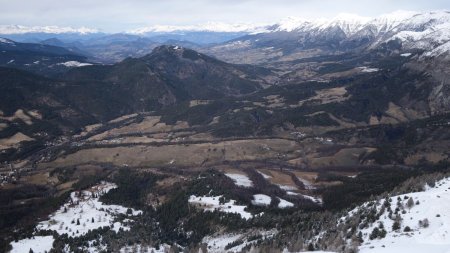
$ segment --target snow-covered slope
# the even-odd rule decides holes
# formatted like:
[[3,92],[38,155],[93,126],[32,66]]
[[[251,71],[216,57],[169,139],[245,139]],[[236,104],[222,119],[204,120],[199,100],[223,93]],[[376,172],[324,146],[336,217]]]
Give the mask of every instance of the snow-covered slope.
[[[61,235],[66,234],[72,238],[80,237],[91,231],[104,227],[108,227],[117,233],[122,230],[125,231],[131,229],[126,225],[133,222],[132,218],[143,213],[142,211],[124,207],[119,205],[108,205],[103,203],[99,200],[100,196],[117,187],[114,183],[102,182],[83,191],[71,192],[69,201],[62,206],[55,212],[49,216],[47,220],[42,221],[36,226],[35,231],[52,231]],[[33,237],[11,242],[12,252],[27,252],[31,249],[35,252],[43,253],[48,252],[53,248],[54,236],[39,236],[35,234]],[[104,246],[102,245],[93,245],[89,241],[87,247],[83,252],[101,252]],[[118,217],[125,214],[127,218],[120,220]]]
[[[360,231],[364,241],[359,248],[361,253],[421,252],[448,253],[450,250],[450,177],[437,182],[433,187],[427,186],[425,191],[394,196],[378,202],[369,202],[351,211],[348,216],[342,219],[343,222],[351,222],[356,217],[360,217],[361,222],[358,228],[357,235]],[[367,221],[370,213],[372,213],[376,219],[370,222]],[[376,237],[373,230],[379,230]],[[384,231],[387,233],[383,236]],[[397,222],[396,226],[393,225]]]
[[[450,41],[450,12],[442,11],[433,12],[417,14],[410,18],[405,20],[400,24],[392,29],[391,33],[395,33],[390,37],[386,41],[398,39],[402,42],[402,47],[406,49],[419,49],[431,51],[444,44]],[[431,56],[435,54],[425,54]]]
[[268,29],[268,32],[278,32],[283,31],[290,32],[294,31],[299,32],[319,32],[331,28],[339,27],[345,34],[349,35],[353,34],[362,28],[371,18],[359,16],[354,14],[349,14],[343,13],[331,19],[324,19],[324,18],[313,20],[309,20],[301,18],[295,17],[289,17],[274,25],[272,29]]
[[[56,212],[49,216],[49,220],[40,222],[37,227],[38,230],[51,230],[56,232],[59,234],[68,234],[69,237],[77,237],[85,234],[89,231],[106,226],[109,226],[117,232],[121,228],[125,230],[129,229],[127,226],[115,220],[118,214],[127,214],[127,208],[117,205],[106,205],[99,201],[100,196],[117,187],[117,186],[111,183],[102,182],[101,184],[94,186],[87,190],[79,192],[72,192],[70,200]],[[130,217],[138,215],[142,213],[142,211],[128,209],[132,212],[128,214]]]

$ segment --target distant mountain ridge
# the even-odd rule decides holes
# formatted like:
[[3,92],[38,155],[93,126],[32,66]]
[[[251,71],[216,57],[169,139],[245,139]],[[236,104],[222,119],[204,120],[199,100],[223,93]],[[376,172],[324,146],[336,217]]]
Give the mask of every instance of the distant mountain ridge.
[[[333,18],[308,19],[295,17],[289,17],[271,25],[240,23],[231,24],[218,22],[212,22],[196,25],[156,25],[139,28],[115,34],[103,33],[96,29],[49,26],[43,27],[29,27],[12,25],[0,26],[0,36],[20,42],[40,43],[44,41],[57,39],[66,44],[82,44],[87,48],[77,47],[93,55],[99,54],[96,58],[103,62],[117,62],[127,57],[140,57],[149,53],[156,46],[169,43],[180,42],[182,46],[186,46],[190,43],[193,48],[205,47],[210,48],[202,51],[224,60],[237,63],[230,52],[238,50],[260,50],[257,54],[268,55],[267,57],[258,57],[261,61],[246,61],[245,63],[261,63],[265,61],[271,61],[306,50],[315,50],[312,55],[338,54],[346,51],[369,50],[385,47],[409,53],[420,52],[421,58],[438,57],[449,58],[450,42],[450,12],[444,10],[425,12],[398,11],[373,18],[359,16],[354,14],[340,14]],[[287,58],[295,58],[304,57],[300,54]],[[306,54],[311,56],[311,51]]]
[[[448,59],[450,46],[450,11],[436,11],[419,13],[401,11],[371,19],[348,14],[339,16],[333,19],[324,19],[310,20],[295,18],[290,18],[268,28],[265,32],[249,35],[218,45],[209,48],[207,52],[229,62],[235,62],[231,53],[239,51],[251,59],[250,55],[259,54],[258,60],[247,61],[246,63],[257,64],[278,61],[285,61],[307,57],[322,55],[339,54],[347,52],[355,52],[368,51],[376,49],[384,49],[386,53],[392,52],[415,55],[423,59],[431,57],[442,57]],[[243,55],[239,55],[238,59],[242,59]]]
[[94,33],[98,33],[100,30],[85,27],[75,28],[71,27],[49,26],[33,26],[13,25],[0,25],[0,34],[13,34],[36,33],[44,33],[55,34],[72,33],[85,34]]

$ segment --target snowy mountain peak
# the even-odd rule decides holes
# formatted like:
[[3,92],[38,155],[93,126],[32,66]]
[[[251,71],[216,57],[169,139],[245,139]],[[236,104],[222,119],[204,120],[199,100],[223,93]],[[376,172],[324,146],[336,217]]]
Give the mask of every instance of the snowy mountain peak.
[[289,17],[279,22],[275,27],[276,27],[275,31],[282,31],[291,32],[295,30],[323,30],[332,27],[339,27],[346,33],[353,33],[359,29],[371,19],[369,18],[356,15],[354,14],[342,13],[337,16],[331,19],[322,18],[318,19],[310,20],[299,17]]
[[290,32],[297,29],[310,23],[311,22],[306,19],[298,17],[287,17],[279,22],[279,23],[275,25],[276,27],[275,31],[285,31]]
[[188,31],[193,32],[240,32],[253,33],[261,30],[262,32],[264,26],[263,25],[244,23],[237,23],[233,24],[220,22],[208,22],[204,24],[194,25],[156,25],[135,29],[128,32],[129,34],[142,35],[148,33],[161,33],[180,32],[184,32]]
[[42,33],[57,34],[70,33],[87,34],[100,32],[98,30],[85,27],[75,28],[70,27],[48,26],[35,26],[29,27],[31,26],[13,25],[0,25],[0,34],[14,34],[37,33]]
[[323,28],[334,27],[338,27],[342,29],[347,35],[355,33],[371,20],[369,17],[365,17],[353,14],[346,13],[342,13],[340,14],[334,18],[329,20],[322,25]]

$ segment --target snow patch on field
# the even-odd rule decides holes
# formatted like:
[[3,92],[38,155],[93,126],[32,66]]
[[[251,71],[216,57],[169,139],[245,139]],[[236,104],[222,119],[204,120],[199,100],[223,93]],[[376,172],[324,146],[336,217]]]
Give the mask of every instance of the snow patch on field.
[[[238,234],[226,234],[221,236],[213,237],[205,237],[203,240],[204,243],[207,243],[208,251],[209,252],[213,253],[218,252],[226,252],[225,247],[229,244],[234,242],[242,237],[242,235]],[[243,245],[238,245],[241,246],[239,250],[242,249]]]
[[9,253],[24,253],[29,252],[30,249],[32,249],[34,253],[40,253],[49,252],[52,248],[52,247],[54,240],[53,236],[35,236],[32,238],[19,240],[18,242],[13,242],[11,243],[12,249]]
[[322,199],[320,197],[307,195],[304,194],[300,194],[301,196],[314,202],[315,203],[316,203],[320,205],[323,203]]
[[361,67],[358,67],[358,68],[361,72],[368,73],[377,72],[380,70],[377,68]]
[[94,64],[87,63],[83,63],[76,61],[68,61],[66,62],[57,64],[59,65],[63,65],[67,67],[80,67],[93,65]]
[[272,177],[260,171],[256,171],[261,175],[262,175],[264,179],[268,179],[272,178]]
[[[51,230],[56,231],[59,235],[67,234],[71,237],[77,237],[86,234],[88,231],[107,226],[111,226],[114,231],[118,232],[120,228],[125,230],[129,230],[129,228],[120,222],[115,221],[116,216],[119,214],[126,214],[128,208],[117,205],[106,205],[99,201],[100,196],[117,187],[115,184],[103,182],[101,184],[94,186],[87,190],[78,192],[72,192],[69,201],[53,214],[49,216],[49,220],[38,223],[37,229],[42,230]],[[130,215],[135,216],[140,214],[143,212],[131,209],[132,211]]]
[[283,199],[279,198],[279,202],[280,201],[278,205],[278,209],[279,208],[283,209],[286,208],[294,207],[294,204],[290,202]]
[[222,212],[231,213],[235,213],[240,214],[243,219],[249,219],[253,217],[253,215],[245,210],[248,207],[241,205],[236,205],[236,200],[231,200],[225,203],[221,204],[219,200],[222,196],[212,196],[210,197],[206,196],[202,196],[198,197],[194,195],[191,195],[188,201],[190,204],[194,204],[199,206],[203,209],[207,211],[214,211],[216,210]]
[[253,196],[253,200],[250,202],[254,205],[261,206],[266,206],[270,205],[271,201],[271,197],[263,194],[256,194],[254,195]]
[[301,181],[305,187],[305,189],[312,190],[312,189],[316,189],[316,187],[309,182],[310,181],[304,179],[300,177],[296,177],[300,180],[298,181]]
[[[244,247],[251,244],[256,241],[256,239],[250,239],[253,235],[253,238],[258,238],[254,237],[255,233],[254,231],[246,234],[245,233],[241,234],[231,234],[233,233],[211,236],[207,236],[203,238],[202,242],[207,244],[208,253],[237,252],[241,252]],[[273,229],[268,231],[260,231],[255,234],[262,236],[260,237],[268,239],[272,237],[277,234],[277,229]],[[243,242],[242,243],[231,248],[225,249],[229,244],[239,240]]]
[[293,191],[298,190],[298,188],[293,186],[285,185],[277,184],[282,190],[289,191]]
[[237,186],[248,187],[252,187],[253,185],[252,181],[245,175],[233,173],[226,173],[225,175],[233,180]]
[[283,253],[335,253],[337,252],[325,251],[307,251],[295,252],[291,252],[289,251],[285,248],[283,251]]
[[162,253],[169,252],[169,248],[171,248],[167,245],[162,245],[158,248],[160,249],[153,248],[155,247],[143,246],[138,244],[136,245],[124,247],[120,249],[120,253],[145,253],[149,252],[154,253]]
[[399,56],[405,57],[408,57],[412,55],[411,53],[404,53]]

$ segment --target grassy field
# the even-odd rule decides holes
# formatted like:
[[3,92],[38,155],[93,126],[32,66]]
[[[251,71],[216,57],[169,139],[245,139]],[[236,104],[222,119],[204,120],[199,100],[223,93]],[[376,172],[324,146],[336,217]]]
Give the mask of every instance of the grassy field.
[[74,153],[59,158],[52,162],[40,164],[40,168],[60,166],[69,166],[92,163],[103,163],[112,164],[118,166],[128,166],[132,167],[141,166],[193,166],[210,165],[226,161],[234,161],[257,160],[272,159],[280,157],[280,154],[285,154],[286,157],[293,156],[293,152],[299,148],[298,144],[294,141],[279,139],[253,139],[247,140],[224,141],[215,143],[185,144],[179,144],[156,146],[137,145],[106,148],[99,148],[83,149]]

